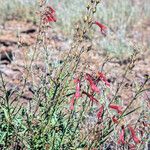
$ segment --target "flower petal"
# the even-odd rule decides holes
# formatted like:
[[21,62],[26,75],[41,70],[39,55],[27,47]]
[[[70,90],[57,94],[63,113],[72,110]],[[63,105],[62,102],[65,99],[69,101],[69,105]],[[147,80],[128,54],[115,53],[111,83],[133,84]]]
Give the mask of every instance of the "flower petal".
[[102,72],[98,72],[98,78],[104,82],[106,86],[107,85],[109,87],[110,87],[110,83],[107,81],[106,77]]
[[136,144],[140,143],[140,141],[138,137],[137,137],[134,129],[130,126],[128,126],[129,129],[131,133],[131,135],[133,139]]
[[74,79],[75,84],[76,82],[76,90],[75,97],[77,100],[80,96],[80,81],[77,77],[76,79]]
[[96,21],[92,24],[95,24],[100,28],[101,32],[104,36],[106,36],[106,32],[107,28],[106,26],[97,21]]
[[70,102],[70,110],[74,110],[75,97],[73,96]]
[[120,115],[122,112],[122,106],[114,105],[115,104],[110,104],[109,106],[110,108],[116,110]]
[[98,120],[101,120],[102,119],[103,109],[104,111],[104,106],[102,105],[99,109],[98,114],[97,112],[97,116]]
[[89,74],[86,74],[85,79],[89,82],[91,90],[94,92],[99,93],[101,91],[99,89],[94,82],[94,81],[93,77]]
[[122,128],[122,129],[119,136],[118,144],[125,144],[125,138],[124,140],[125,133],[125,129],[123,125]]
[[48,6],[46,11],[44,12],[43,16],[42,20],[43,18],[44,23],[52,22],[56,22],[55,11],[51,6]]
[[112,120],[113,122],[117,124],[119,123],[118,119],[114,116],[113,115]]
[[89,97],[92,102],[94,102],[98,103],[98,100],[97,99],[93,97],[94,96],[84,91],[82,93],[86,95],[88,96],[86,97]]

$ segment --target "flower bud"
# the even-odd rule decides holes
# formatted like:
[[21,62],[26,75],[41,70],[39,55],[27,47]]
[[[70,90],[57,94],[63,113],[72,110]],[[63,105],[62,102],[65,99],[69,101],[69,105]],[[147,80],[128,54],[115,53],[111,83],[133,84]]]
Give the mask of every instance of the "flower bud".
[[78,25],[75,27],[77,31],[78,29],[79,31],[79,25]]
[[84,18],[84,22],[86,22],[88,18],[86,15]]
[[86,32],[85,28],[83,31],[83,34],[87,33]]
[[88,21],[89,25],[92,21],[92,18],[89,18]]
[[88,4],[86,8],[89,10],[90,8],[90,4]]
[[96,8],[94,8],[92,12],[95,13],[96,12]]

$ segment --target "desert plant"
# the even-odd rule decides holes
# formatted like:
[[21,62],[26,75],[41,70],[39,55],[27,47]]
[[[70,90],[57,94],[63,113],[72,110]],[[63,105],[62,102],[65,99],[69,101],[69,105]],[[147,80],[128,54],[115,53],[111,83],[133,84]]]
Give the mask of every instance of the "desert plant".
[[[130,115],[141,107],[131,108],[132,105],[142,93],[148,90],[147,85],[149,81],[149,76],[146,76],[143,82],[137,86],[127,106],[124,105],[123,100],[118,98],[119,94],[125,85],[126,78],[133,68],[136,63],[137,54],[138,54],[136,49],[133,50],[134,52],[129,59],[129,61],[123,74],[120,82],[115,90],[112,89],[113,84],[109,82],[104,72],[104,67],[107,63],[108,60],[104,62],[100,70],[93,71],[91,72],[87,63],[82,64],[82,55],[91,51],[92,44],[88,35],[94,26],[98,26],[102,35],[107,37],[107,27],[93,18],[96,11],[96,9],[100,2],[100,0],[91,0],[87,5],[85,14],[77,24],[75,28],[73,41],[69,49],[62,62],[57,64],[57,66],[53,66],[49,64],[48,55],[48,47],[46,33],[51,24],[57,22],[56,12],[51,6],[47,5],[46,1],[41,1],[39,14],[39,28],[36,43],[33,50],[33,54],[29,65],[25,68],[27,73],[24,80],[22,89],[18,92],[16,90],[10,91],[7,90],[7,84],[2,74],[1,74],[1,88],[2,94],[0,104],[0,134],[0,147],[3,149],[43,149],[41,150],[49,149],[53,150],[64,149],[105,149],[111,146],[117,147],[121,149],[136,148],[143,148],[141,144],[147,137],[146,128],[148,124],[141,119],[145,116],[142,110],[136,123],[127,121],[129,115]],[[33,96],[32,100],[27,103],[22,102],[21,104],[19,101],[27,84],[28,78],[37,74],[37,72],[34,72],[33,63],[34,59],[38,56],[37,54],[41,47],[44,54],[45,63],[47,63],[46,71],[38,74],[39,83],[32,88]],[[137,121],[143,121],[143,128],[139,130]],[[137,134],[136,130],[140,131]],[[114,140],[111,139],[112,136]]]

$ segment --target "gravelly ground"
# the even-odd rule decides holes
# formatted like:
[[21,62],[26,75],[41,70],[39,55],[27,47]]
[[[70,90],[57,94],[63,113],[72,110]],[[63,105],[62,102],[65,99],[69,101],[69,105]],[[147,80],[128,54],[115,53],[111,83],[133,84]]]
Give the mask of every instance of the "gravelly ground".
[[[5,27],[1,26],[0,43],[0,52],[1,56],[0,65],[0,71],[5,79],[8,83],[7,86],[8,90],[14,89],[20,90],[23,85],[22,81],[26,73],[25,66],[30,63],[27,56],[31,55],[33,51],[33,46],[36,40],[37,27],[30,23],[13,21],[9,21],[5,23]],[[145,75],[150,75],[150,66],[149,68],[150,60],[150,51],[148,50],[142,52],[139,56],[135,66],[133,70],[132,74],[130,74],[130,78],[126,79],[127,84],[128,83],[124,93],[120,96],[127,100],[132,93],[131,89],[133,81],[142,81]],[[64,54],[69,48],[70,40],[69,40],[59,33],[52,32],[52,28],[48,33],[48,47],[49,59],[52,64],[57,64],[56,62],[60,59],[61,61],[61,54]],[[108,77],[109,81],[113,83],[117,81],[121,80],[121,76],[124,70],[125,66],[129,63],[127,58],[123,59],[115,59],[109,62],[105,69],[108,73]],[[94,50],[87,53],[83,56],[83,60],[88,62],[90,67],[89,70],[98,70],[102,64],[104,59],[105,59],[103,51]],[[38,57],[33,63],[33,67],[38,74],[44,72],[46,67],[42,57]],[[31,84],[32,78],[28,78],[28,84],[24,91],[23,100],[32,100],[32,92],[29,91]],[[41,56],[42,51],[43,50],[36,52]],[[38,77],[34,82],[39,82]],[[144,29],[143,32],[147,32]],[[145,27],[146,30],[150,30],[148,29]]]

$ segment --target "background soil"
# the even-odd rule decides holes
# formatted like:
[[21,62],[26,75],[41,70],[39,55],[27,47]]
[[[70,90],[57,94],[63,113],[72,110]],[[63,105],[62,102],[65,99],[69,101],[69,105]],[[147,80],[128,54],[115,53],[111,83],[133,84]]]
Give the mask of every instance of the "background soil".
[[[37,26],[36,26],[29,22],[27,22],[12,20],[14,21],[6,21],[5,26],[1,26],[0,43],[0,56],[1,54],[0,63],[0,71],[2,75],[7,83],[7,90],[10,91],[15,89],[20,90],[23,85],[23,78],[25,77],[26,71],[25,69],[27,64],[30,63],[30,59],[28,59],[28,55],[33,51],[34,45],[36,41],[37,31]],[[50,29],[48,34],[49,56],[49,63],[54,64],[62,60],[61,55],[67,52],[69,48],[70,43],[70,39],[68,39],[60,33],[59,34]],[[126,80],[128,86],[132,85],[133,81],[140,81],[144,80],[145,76],[150,75],[150,66],[149,68],[150,60],[150,51],[146,49],[141,51],[138,57],[137,61],[130,78]],[[117,81],[121,80],[121,76],[119,78],[119,74],[122,75],[123,70],[129,62],[128,57],[122,58],[117,57],[111,60],[107,65],[105,69],[108,75],[108,80],[113,83]],[[84,59],[89,63],[90,69],[96,71],[100,69],[100,67],[105,59],[105,51],[101,50],[93,49],[93,50],[84,55]],[[24,90],[24,93],[22,97],[25,100],[31,100],[33,94],[31,90],[32,84],[32,79],[28,77],[27,86]],[[39,58],[33,62],[33,67],[37,72],[37,74],[45,71],[45,64],[42,58]],[[126,90],[122,96],[123,99],[128,99],[131,92],[127,87]],[[143,33],[148,34],[150,29],[147,23],[143,29]],[[36,81],[38,85],[38,78]],[[111,72],[111,74],[108,73]]]

